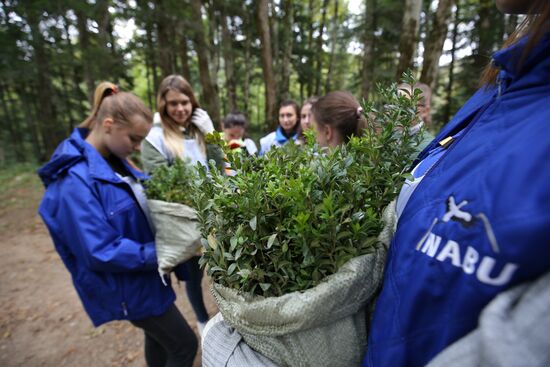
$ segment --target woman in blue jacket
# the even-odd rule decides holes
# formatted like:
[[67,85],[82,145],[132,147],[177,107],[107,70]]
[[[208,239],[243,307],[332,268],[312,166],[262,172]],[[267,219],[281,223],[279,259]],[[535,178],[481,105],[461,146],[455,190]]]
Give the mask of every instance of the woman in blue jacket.
[[368,347],[363,366],[423,366],[430,362],[433,366],[510,365],[548,365],[550,347],[547,334],[549,325],[548,300],[550,260],[550,165],[550,2],[546,0],[496,0],[498,7],[503,11],[528,13],[526,20],[504,48],[493,55],[493,62],[482,78],[483,86],[465,105],[417,159],[413,171],[414,181],[406,182],[397,201],[397,229],[390,248],[383,286],[371,324]]
[[139,150],[141,142],[151,129],[152,114],[137,97],[129,93],[118,93],[116,86],[110,83],[103,83],[96,89],[96,107],[91,116],[64,141],[58,146],[51,159],[38,172],[46,188],[39,212],[48,228],[56,248],[72,277],[74,285],[86,311],[95,326],[114,320],[127,320],[145,331],[145,355],[148,366],[192,366],[197,348],[197,341],[193,332],[174,304],[175,296],[171,286],[164,286],[158,274],[154,238],[140,180],[148,178],[128,164],[127,157],[132,153]]
[[278,147],[282,146],[291,140],[297,141],[300,135],[300,108],[296,102],[289,100],[281,103],[278,116],[279,125],[277,129],[269,134],[260,139],[260,155],[264,155],[273,147]]

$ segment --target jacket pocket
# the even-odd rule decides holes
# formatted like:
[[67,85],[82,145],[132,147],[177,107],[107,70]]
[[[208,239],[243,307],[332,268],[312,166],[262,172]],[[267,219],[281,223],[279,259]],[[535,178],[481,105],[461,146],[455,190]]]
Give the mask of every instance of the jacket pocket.
[[111,218],[123,212],[132,208],[136,205],[135,201],[130,198],[126,198],[123,200],[119,201],[109,208],[107,215]]

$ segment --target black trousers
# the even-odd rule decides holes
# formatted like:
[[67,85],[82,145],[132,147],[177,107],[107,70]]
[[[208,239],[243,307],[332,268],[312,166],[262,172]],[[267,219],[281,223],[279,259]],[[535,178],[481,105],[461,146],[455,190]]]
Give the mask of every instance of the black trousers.
[[139,320],[131,320],[131,323],[137,327],[143,329],[145,334],[145,357],[148,367],[192,367],[195,356],[197,352],[198,342],[194,333],[176,306],[174,304],[162,315]]

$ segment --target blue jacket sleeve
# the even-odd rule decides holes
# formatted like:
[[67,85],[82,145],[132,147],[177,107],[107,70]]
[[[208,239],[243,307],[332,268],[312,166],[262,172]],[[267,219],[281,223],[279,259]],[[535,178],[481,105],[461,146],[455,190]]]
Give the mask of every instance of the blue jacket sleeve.
[[[144,243],[127,238],[109,223],[99,198],[85,182],[79,176],[69,175],[63,182],[63,191],[59,196],[59,206],[57,211],[56,220],[61,222],[58,227],[59,234],[58,238],[88,267],[93,271],[108,272],[148,271],[158,267],[154,241]],[[134,226],[140,226],[136,222]]]

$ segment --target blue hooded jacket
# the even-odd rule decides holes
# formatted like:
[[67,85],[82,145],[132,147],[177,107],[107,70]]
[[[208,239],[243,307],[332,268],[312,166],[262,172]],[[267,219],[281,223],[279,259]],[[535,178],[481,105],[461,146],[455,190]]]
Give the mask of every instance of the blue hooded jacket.
[[[57,251],[71,274],[75,288],[93,324],[97,326],[109,321],[123,319],[136,320],[163,314],[176,299],[171,286],[164,286],[157,271],[157,262],[153,235],[145,216],[128,184],[122,181],[98,152],[84,140],[88,131],[84,129],[75,129],[69,138],[60,143],[49,162],[37,171],[47,189],[39,208],[39,212],[49,230]],[[130,173],[137,179],[143,179],[147,177],[123,162]]]
[[362,366],[423,366],[445,348],[476,328],[480,312],[499,293],[523,282],[532,281],[550,271],[550,35],[548,32],[531,51],[520,71],[515,69],[526,43],[526,39],[494,54],[494,62],[501,69],[497,86],[479,90],[420,155],[417,162],[430,156],[441,139],[455,135],[455,140],[428,171],[407,202],[399,219],[396,232],[390,248],[383,287],[377,303],[370,330],[367,353]]

